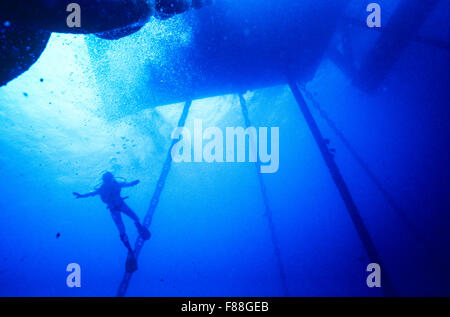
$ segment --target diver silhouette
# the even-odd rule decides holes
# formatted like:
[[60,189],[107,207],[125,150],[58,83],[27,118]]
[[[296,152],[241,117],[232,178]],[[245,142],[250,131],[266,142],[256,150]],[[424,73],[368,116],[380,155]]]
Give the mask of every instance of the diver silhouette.
[[[25,1],[9,0],[0,0],[0,39],[2,44],[0,48],[0,87],[27,71],[39,58],[45,49],[52,32],[79,34],[94,34],[101,38],[113,40],[132,34],[138,31],[149,21],[152,16],[158,19],[167,19],[192,9],[199,9],[206,5],[212,4],[215,0],[80,0],[29,0]],[[81,7],[81,27],[68,27],[67,19],[70,12],[67,12],[68,4],[75,3]]]
[[132,187],[137,185],[141,181],[137,180],[132,182],[121,182],[117,181],[112,173],[106,172],[102,177],[103,182],[99,188],[87,194],[80,194],[74,191],[73,195],[78,199],[92,197],[99,195],[102,200],[107,206],[116,225],[119,231],[121,240],[129,251],[127,263],[127,271],[134,271],[138,268],[135,260],[134,253],[129,241],[122,218],[121,213],[123,213],[129,217],[134,221],[139,234],[144,240],[148,240],[151,236],[150,232],[141,224],[139,218],[133,211],[133,210],[123,201],[129,197],[121,197],[121,189],[127,187]]

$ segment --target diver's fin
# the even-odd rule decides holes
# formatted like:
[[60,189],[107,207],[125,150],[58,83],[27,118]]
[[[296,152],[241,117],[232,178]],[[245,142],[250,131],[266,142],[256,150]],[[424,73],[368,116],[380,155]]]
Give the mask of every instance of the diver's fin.
[[138,223],[136,223],[136,226],[140,236],[145,240],[149,240],[151,236],[151,234],[148,229],[143,226],[142,224]]
[[134,255],[134,253],[130,252],[129,251],[126,263],[126,272],[129,273],[134,273],[138,268],[137,261]]

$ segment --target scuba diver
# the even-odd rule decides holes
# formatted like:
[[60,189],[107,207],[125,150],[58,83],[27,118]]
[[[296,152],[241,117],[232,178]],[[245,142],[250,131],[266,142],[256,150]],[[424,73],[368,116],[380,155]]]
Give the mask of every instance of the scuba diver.
[[[166,19],[187,11],[192,8],[199,9],[206,5],[212,4],[214,0],[80,0],[29,0],[25,1],[9,0],[0,0],[0,87],[27,71],[38,59],[44,50],[52,32],[79,34],[94,34],[101,38],[113,40],[135,33],[143,27],[152,16],[159,19]],[[67,20],[72,11],[67,8],[72,3],[78,4],[80,8],[80,27],[72,27],[68,26]]]
[[133,220],[134,220],[136,227],[142,239],[147,240],[151,237],[150,233],[140,222],[138,217],[124,201],[129,197],[121,198],[121,189],[123,188],[136,186],[139,182],[139,180],[131,182],[121,182],[117,181],[112,173],[106,172],[102,177],[102,184],[98,189],[86,194],[80,194],[76,192],[73,193],[76,199],[92,197],[99,195],[103,202],[107,205],[113,219],[119,231],[121,239],[128,251],[128,256],[126,268],[128,272],[134,272],[137,268],[137,262],[127,236],[121,214],[122,212]]

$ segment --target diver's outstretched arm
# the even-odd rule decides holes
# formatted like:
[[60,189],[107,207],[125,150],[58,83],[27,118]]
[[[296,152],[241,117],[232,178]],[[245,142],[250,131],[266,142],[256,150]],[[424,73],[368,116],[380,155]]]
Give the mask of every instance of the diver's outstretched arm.
[[98,193],[97,191],[96,191],[91,192],[86,194],[80,194],[76,192],[73,193],[73,195],[74,195],[76,199],[84,198],[93,197],[99,194]]
[[136,181],[130,182],[119,183],[121,187],[132,187],[137,185],[141,182],[138,180],[134,180]]

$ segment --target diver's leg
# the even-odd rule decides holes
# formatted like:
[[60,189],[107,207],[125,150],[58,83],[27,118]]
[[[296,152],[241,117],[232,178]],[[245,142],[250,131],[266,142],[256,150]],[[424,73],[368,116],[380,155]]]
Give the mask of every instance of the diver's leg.
[[121,213],[121,212],[117,210],[118,211],[111,211],[111,214],[118,228],[120,233],[120,237],[122,241],[128,250],[128,256],[126,262],[126,270],[128,273],[132,273],[136,271],[138,268],[137,261],[134,253],[132,249],[125,231],[125,227],[122,220]]
[[111,215],[119,231],[121,240],[129,251],[129,252],[133,253],[133,251],[129,242],[128,237],[127,237],[125,228],[121,215],[120,211],[111,211]]
[[122,212],[134,220],[136,227],[140,235],[144,240],[148,240],[149,239],[151,235],[149,231],[141,224],[138,217],[130,207],[124,203],[122,208]]
[[136,222],[140,223],[139,222],[139,218],[135,213],[129,206],[124,203],[123,202],[123,206],[121,211],[126,215]]

